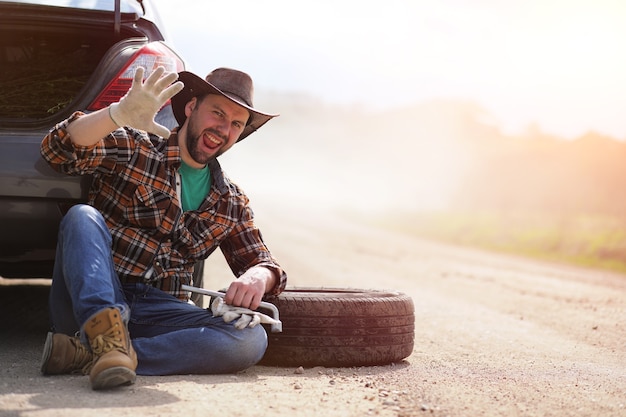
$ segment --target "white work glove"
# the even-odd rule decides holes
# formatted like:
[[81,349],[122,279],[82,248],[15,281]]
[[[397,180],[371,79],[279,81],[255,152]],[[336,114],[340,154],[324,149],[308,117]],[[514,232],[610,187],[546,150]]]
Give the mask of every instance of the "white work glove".
[[171,133],[167,128],[155,122],[154,118],[156,114],[169,99],[182,90],[184,86],[182,82],[173,83],[178,77],[177,73],[168,73],[164,75],[165,69],[160,66],[150,74],[143,83],[144,68],[140,67],[136,70],[130,90],[118,103],[114,103],[109,106],[109,114],[114,123],[120,127],[127,126],[153,133],[165,138],[169,137]]
[[269,324],[276,324],[280,322],[262,313],[241,307],[235,307],[224,303],[223,299],[220,297],[215,297],[211,304],[211,311],[216,318],[221,316],[226,323],[230,323],[235,320],[237,320],[234,324],[235,328],[240,330],[246,327],[252,328],[260,323]]

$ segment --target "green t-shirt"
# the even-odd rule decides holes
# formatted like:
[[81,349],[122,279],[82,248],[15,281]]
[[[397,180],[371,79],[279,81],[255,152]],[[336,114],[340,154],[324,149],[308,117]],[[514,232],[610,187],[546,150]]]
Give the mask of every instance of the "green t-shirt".
[[181,176],[182,186],[182,201],[183,211],[197,210],[208,193],[211,185],[211,177],[209,168],[206,165],[204,168],[200,169],[193,168],[183,162],[182,163],[179,172]]

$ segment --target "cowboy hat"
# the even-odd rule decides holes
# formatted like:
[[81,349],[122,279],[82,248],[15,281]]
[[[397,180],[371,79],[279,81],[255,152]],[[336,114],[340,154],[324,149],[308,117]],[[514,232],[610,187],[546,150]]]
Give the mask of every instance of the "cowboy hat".
[[178,80],[183,82],[184,88],[171,99],[173,114],[181,127],[186,120],[185,109],[186,104],[194,97],[210,94],[219,94],[249,110],[250,117],[238,140],[240,141],[255,131],[278,114],[270,114],[254,109],[253,104],[253,83],[251,77],[247,74],[237,70],[226,68],[218,68],[207,75],[206,81],[190,72],[184,71],[180,72]]

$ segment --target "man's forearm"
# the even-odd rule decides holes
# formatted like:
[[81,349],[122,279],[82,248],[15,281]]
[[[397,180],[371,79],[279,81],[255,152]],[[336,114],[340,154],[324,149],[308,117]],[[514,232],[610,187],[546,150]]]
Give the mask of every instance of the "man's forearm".
[[266,294],[270,292],[276,286],[278,278],[275,274],[274,271],[264,267],[260,267],[258,268],[263,268],[267,272],[266,285],[265,292]]
[[89,147],[94,145],[118,127],[109,116],[108,107],[80,117],[68,125],[66,129],[70,136],[72,142],[77,145]]

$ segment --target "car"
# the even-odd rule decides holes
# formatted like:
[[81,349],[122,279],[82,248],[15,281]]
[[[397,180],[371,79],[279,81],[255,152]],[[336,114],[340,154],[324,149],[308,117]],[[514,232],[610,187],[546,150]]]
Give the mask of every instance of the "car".
[[[89,177],[73,177],[56,173],[40,157],[40,142],[52,127],[78,110],[87,112],[97,110],[119,100],[130,87],[135,69],[140,66],[146,68],[146,76],[160,64],[170,71],[183,71],[185,63],[169,43],[154,3],[148,0],[40,0],[0,1],[0,276],[4,278],[51,278],[59,224],[64,214],[72,205],[85,201],[90,183]],[[177,125],[168,102],[156,117],[157,122],[171,128]]]

